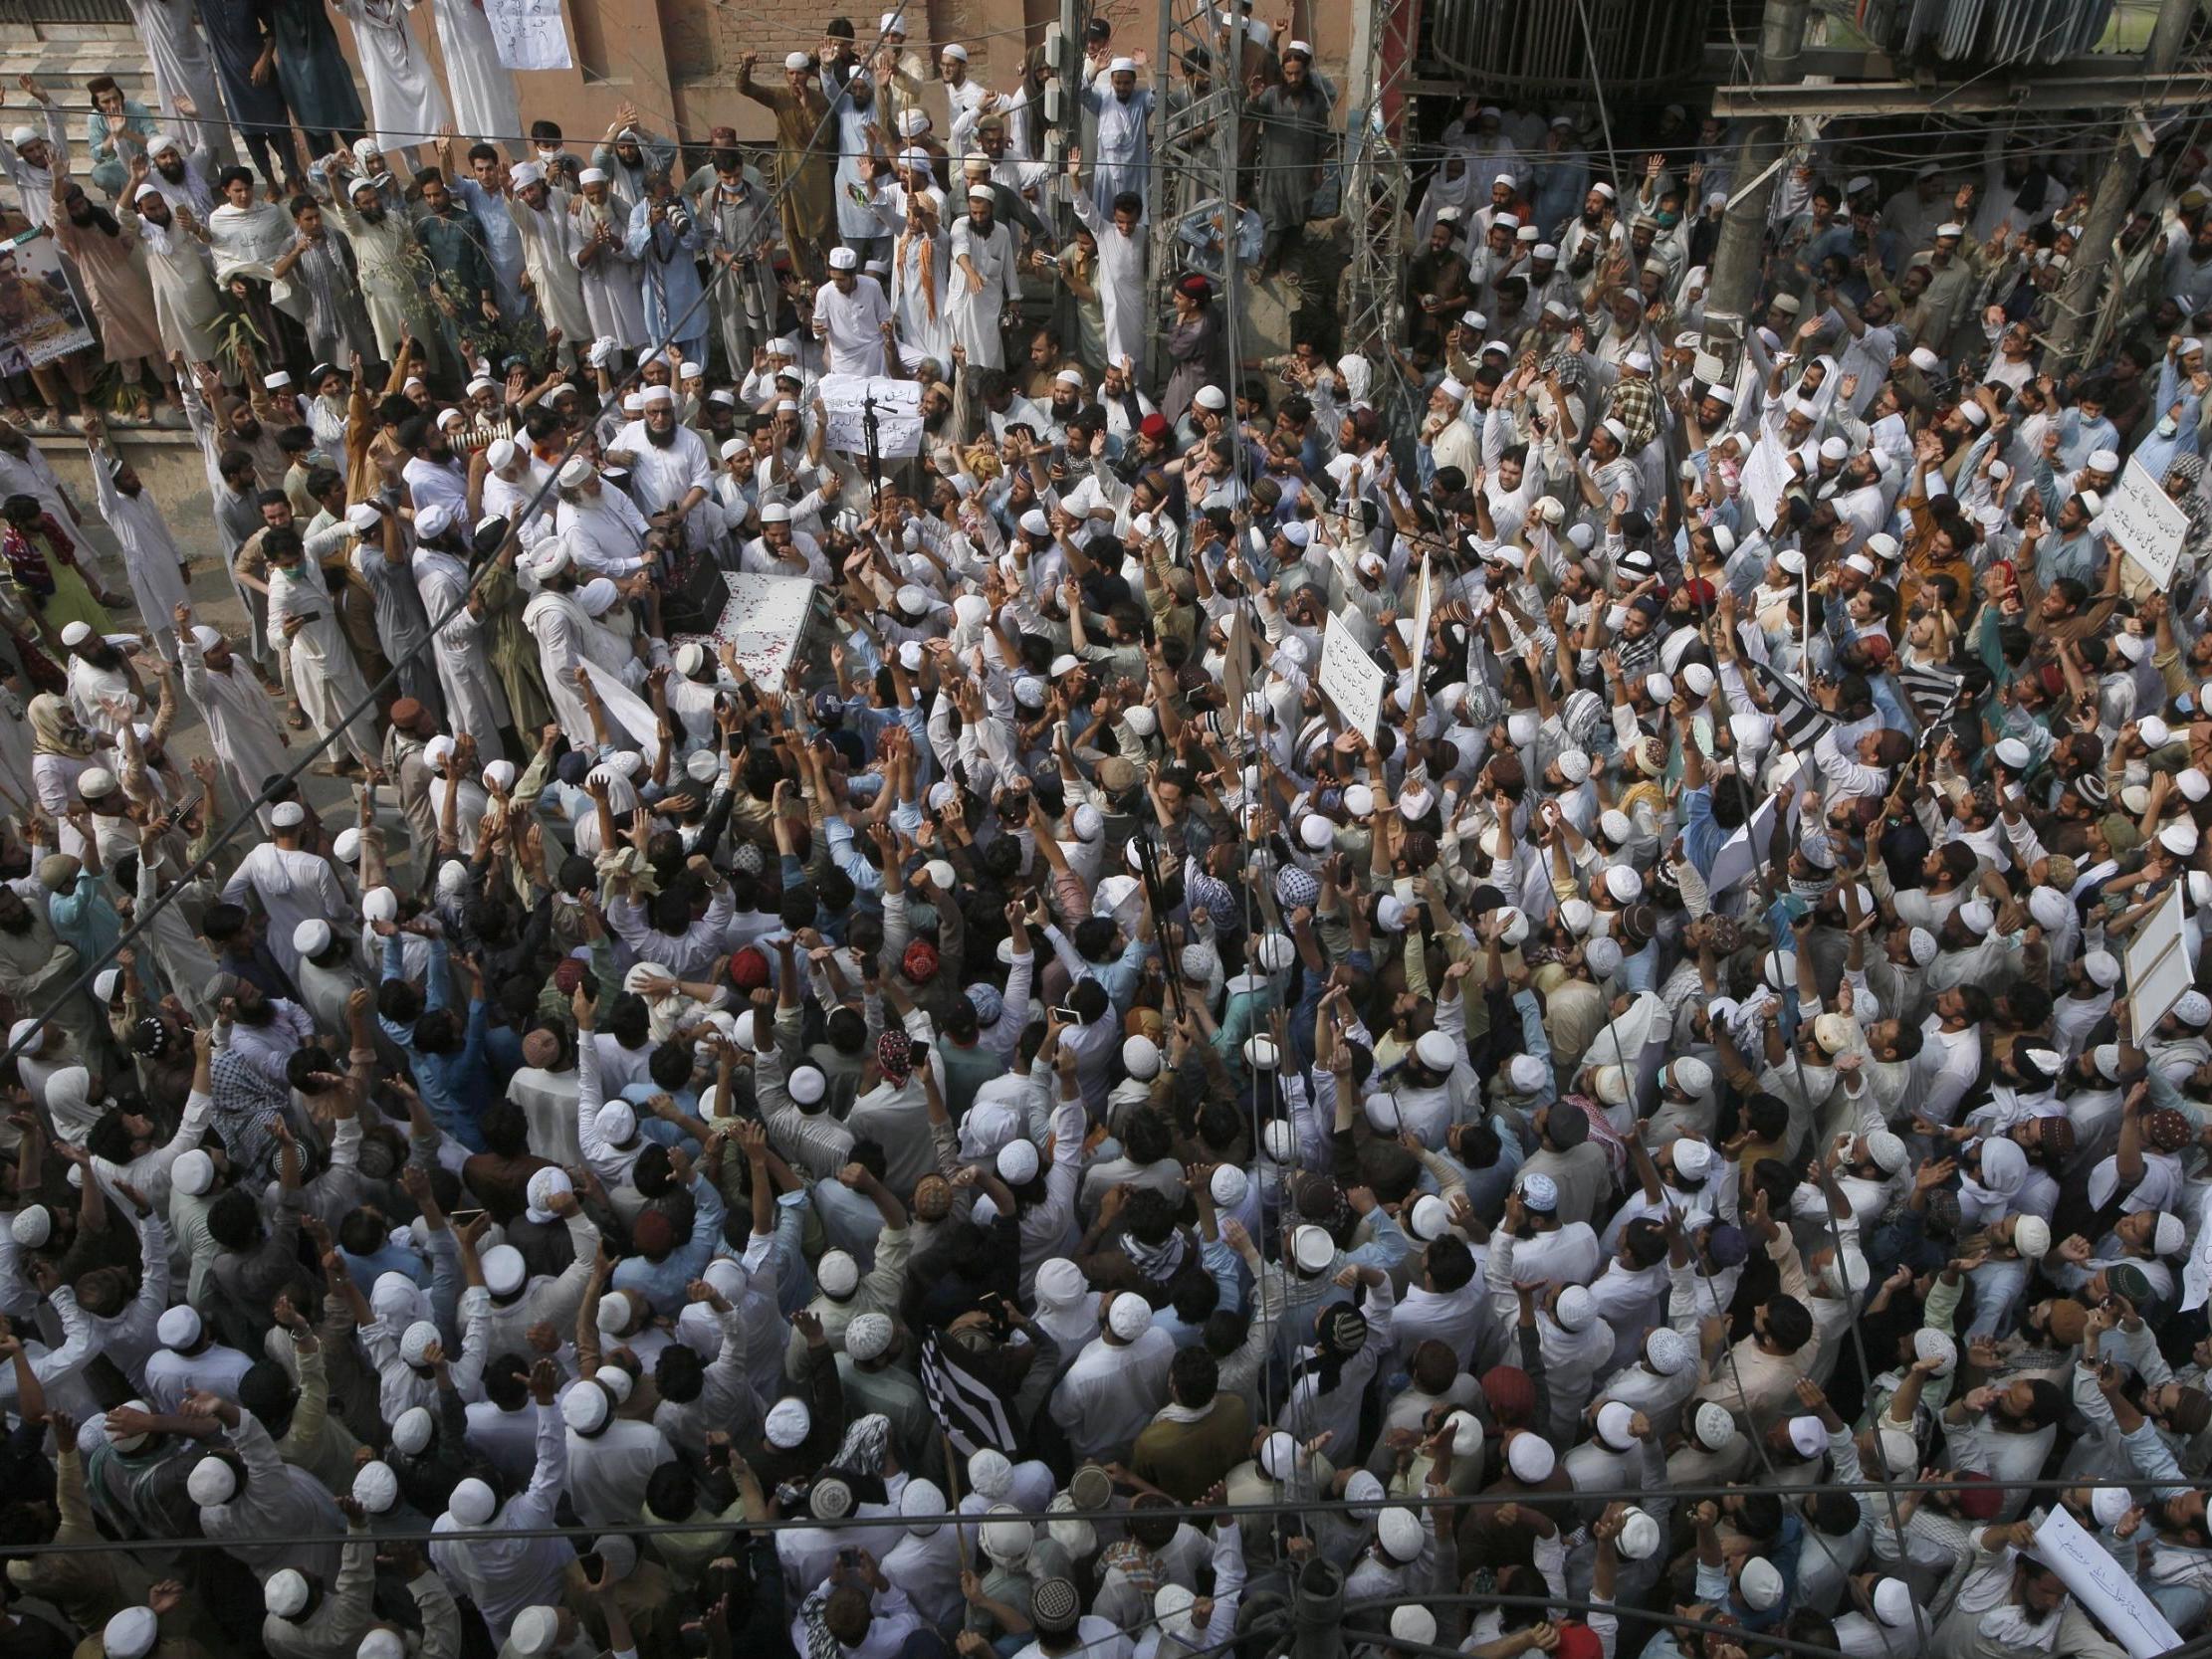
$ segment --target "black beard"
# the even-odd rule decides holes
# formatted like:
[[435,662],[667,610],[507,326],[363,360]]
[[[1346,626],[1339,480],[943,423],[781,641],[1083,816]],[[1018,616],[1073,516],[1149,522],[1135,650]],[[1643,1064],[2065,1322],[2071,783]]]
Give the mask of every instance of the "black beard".
[[242,441],[249,444],[258,442],[262,434],[262,425],[256,418],[233,428],[234,435]]
[[33,915],[26,909],[0,921],[0,931],[12,935],[20,936],[30,932],[33,924]]
[[672,425],[664,431],[647,425],[645,429],[645,435],[649,444],[656,448],[666,449],[674,444],[676,436],[676,428]]
[[355,211],[364,223],[375,224],[382,222],[386,210],[379,202],[368,205],[358,206]]

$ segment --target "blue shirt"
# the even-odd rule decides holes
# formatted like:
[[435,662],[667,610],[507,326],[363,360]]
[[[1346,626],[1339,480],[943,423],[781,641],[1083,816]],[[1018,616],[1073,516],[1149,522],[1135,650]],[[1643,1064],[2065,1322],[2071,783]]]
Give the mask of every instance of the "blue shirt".
[[[400,1023],[380,1015],[380,1023],[387,1036],[405,1053],[414,1075],[416,1089],[436,1126],[473,1153],[487,1149],[477,1119],[491,1099],[491,1077],[486,1057],[487,1007],[481,995],[471,999],[465,1020],[463,1047],[452,1054],[427,1054],[415,1046],[416,1022]],[[450,1006],[449,971],[442,962],[435,962],[427,978],[425,1013]],[[381,980],[405,979],[401,934],[395,933],[385,938]]]

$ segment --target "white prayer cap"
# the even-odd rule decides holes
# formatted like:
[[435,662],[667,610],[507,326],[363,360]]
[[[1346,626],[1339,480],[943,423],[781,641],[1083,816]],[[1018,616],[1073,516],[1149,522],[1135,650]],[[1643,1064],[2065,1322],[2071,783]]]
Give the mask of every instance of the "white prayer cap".
[[1694,1350],[1688,1339],[1670,1327],[1656,1327],[1647,1335],[1644,1345],[1645,1357],[1654,1371],[1662,1376],[1676,1376],[1688,1368],[1694,1358]]
[[831,249],[828,258],[828,264],[833,270],[852,271],[858,269],[859,261],[857,251],[844,245]]
[[1648,353],[1642,350],[1634,350],[1627,354],[1623,364],[1632,371],[1640,373],[1650,373],[1653,366],[1652,359]]
[[399,1345],[399,1353],[404,1362],[414,1366],[426,1363],[429,1350],[441,1341],[438,1327],[430,1320],[418,1320],[410,1323],[402,1333]]
[[795,1102],[801,1105],[812,1105],[821,1099],[826,1089],[826,1078],[819,1069],[811,1065],[801,1065],[793,1070],[787,1082],[787,1091]]
[[1116,57],[1109,62],[1109,74],[1136,73],[1137,67],[1134,59],[1129,57]]
[[63,629],[60,637],[64,646],[73,648],[83,643],[92,637],[93,631],[89,624],[81,620],[76,620],[67,624]]
[[[1875,1586],[1872,1599],[1875,1612],[1882,1624],[1895,1628],[1910,1626],[1914,1617],[1914,1599],[1911,1589],[1902,1579],[1884,1576]],[[2117,1498],[2123,1515],[2129,1501],[2124,1488],[2098,1488],[2093,1497],[2093,1511],[2096,1499],[2111,1494]]]
[[720,458],[727,462],[750,450],[750,442],[744,437],[733,437],[725,442],[720,448]]
[[1382,1511],[1378,1527],[1378,1537],[1385,1554],[1395,1560],[1402,1562],[1412,1561],[1421,1555],[1428,1533],[1413,1508],[1402,1505],[1394,1505]]
[[1841,437],[1831,436],[1821,443],[1819,453],[1822,459],[1834,462],[1840,462],[1848,458],[1850,452],[1848,444]]
[[859,1283],[859,1273],[854,1257],[841,1249],[833,1249],[824,1253],[817,1266],[816,1279],[821,1291],[833,1298],[842,1298],[852,1295]]
[[1325,1228],[1312,1223],[1304,1223],[1292,1228],[1289,1239],[1289,1254],[1293,1263],[1301,1272],[1310,1275],[1323,1271],[1334,1262],[1336,1255],[1335,1241]]
[[198,1341],[202,1331],[202,1323],[197,1313],[189,1306],[179,1305],[165,1311],[157,1323],[156,1337],[164,1348],[174,1350],[189,1348]]
[[790,522],[792,518],[791,510],[788,504],[780,502],[771,502],[760,505],[759,514],[762,523]]
[[947,1502],[944,1491],[931,1480],[911,1477],[899,1495],[898,1505],[900,1514],[909,1520],[908,1532],[917,1537],[927,1537],[936,1533],[942,1524],[933,1518],[946,1512]]
[[897,34],[904,36],[907,31],[900,13],[896,11],[882,13],[879,22],[879,33],[884,35]]
[[585,457],[578,455],[569,459],[560,469],[556,481],[560,487],[572,489],[582,487],[594,474],[592,463]]
[[793,1396],[777,1400],[766,1416],[764,1427],[765,1437],[770,1445],[781,1450],[793,1450],[805,1441],[811,1427],[811,1414],[805,1403]]
[[1621,1529],[1615,1541],[1616,1552],[1625,1559],[1638,1560],[1649,1558],[1657,1553],[1662,1541],[1661,1531],[1656,1520],[1643,1509],[1631,1506],[1621,1518]]
[[1138,1033],[1124,1040],[1121,1052],[1124,1069],[1131,1077],[1141,1081],[1148,1081],[1157,1076],[1161,1068],[1161,1055],[1158,1044],[1151,1038]]
[[179,1156],[171,1166],[170,1175],[171,1187],[190,1196],[203,1195],[212,1185],[215,1171],[211,1156],[205,1151],[195,1147]]
[[605,1424],[611,1409],[607,1394],[595,1381],[585,1379],[572,1384],[561,1397],[560,1407],[563,1420],[568,1428],[580,1434],[592,1434]]
[[278,830],[298,828],[305,822],[305,811],[301,804],[295,801],[288,801],[277,804],[271,811],[271,825]]
[[102,1631],[102,1646],[108,1659],[143,1659],[152,1649],[159,1638],[158,1618],[149,1606],[137,1605],[119,1610],[108,1620]]
[[1707,1400],[1698,1406],[1692,1418],[1692,1436],[1705,1450],[1713,1452],[1723,1451],[1733,1444],[1740,1433],[1729,1410],[1715,1402]]
[[1150,1329],[1153,1317],[1151,1307],[1144,1297],[1134,1292],[1123,1292],[1115,1298],[1108,1310],[1107,1325],[1112,1335],[1124,1343],[1134,1342]]
[[1418,1646],[1431,1646],[1436,1644],[1438,1631],[1435,1613],[1419,1603],[1407,1603],[1393,1610],[1390,1621],[1390,1635],[1399,1641]]
[[481,1478],[469,1476],[455,1486],[448,1500],[448,1514],[464,1528],[480,1527],[491,1520],[497,1509],[497,1500],[492,1488]]
[[1035,1178],[1040,1165],[1036,1144],[1025,1139],[1014,1139],[998,1149],[995,1162],[998,1176],[1012,1186],[1019,1186]]
[[956,59],[963,63],[968,62],[970,56],[967,48],[963,45],[956,42],[944,46],[940,51],[941,60],[947,58]]
[[1526,1429],[1513,1434],[1507,1444],[1507,1467],[1515,1478],[1526,1485],[1535,1485],[1549,1478],[1556,1466],[1556,1454],[1546,1437]]
[[1822,1419],[1817,1416],[1804,1414],[1791,1417],[1787,1424],[1787,1434],[1791,1444],[1801,1457],[1809,1459],[1820,1455],[1827,1446],[1827,1432]]
[[785,55],[784,67],[787,72],[801,72],[810,68],[812,61],[806,53],[794,51]]
[[265,1608],[269,1613],[286,1620],[293,1619],[307,1607],[311,1594],[308,1579],[295,1568],[285,1567],[272,1574],[264,1585]]
[[860,1361],[876,1359],[889,1349],[894,1334],[893,1324],[889,1317],[879,1312],[870,1312],[857,1317],[848,1326],[845,1335],[845,1348],[849,1356]]
[[2087,464],[2091,470],[2106,473],[2118,472],[2120,465],[2120,458],[2115,452],[2107,448],[2099,448],[2090,453]]
[[465,417],[458,408],[446,408],[440,412],[436,418],[436,424],[441,430],[461,427],[465,422]]
[[236,1473],[229,1463],[218,1455],[208,1452],[193,1466],[187,1480],[187,1494],[193,1503],[205,1508],[227,1504],[237,1491]]
[[146,142],[146,152],[149,157],[153,157],[179,149],[178,143],[172,135],[163,132],[150,135]]
[[1756,1611],[1764,1611],[1773,1607],[1780,1601],[1784,1591],[1784,1582],[1778,1569],[1763,1556],[1755,1556],[1744,1564],[1739,1574],[1737,1588],[1746,1605]]
[[1630,1406],[1618,1400],[1609,1400],[1600,1407],[1594,1422],[1595,1436],[1609,1448],[1618,1451],[1626,1451],[1634,1445],[1633,1420],[1636,1413]]
[[642,389],[639,395],[639,400],[642,407],[649,408],[675,403],[675,394],[668,385],[651,385]]
[[972,184],[966,193],[971,201],[979,199],[990,201],[995,201],[995,191],[987,184]]
[[427,540],[442,535],[453,526],[454,517],[450,509],[442,503],[434,503],[423,508],[415,516],[414,526],[418,539]]

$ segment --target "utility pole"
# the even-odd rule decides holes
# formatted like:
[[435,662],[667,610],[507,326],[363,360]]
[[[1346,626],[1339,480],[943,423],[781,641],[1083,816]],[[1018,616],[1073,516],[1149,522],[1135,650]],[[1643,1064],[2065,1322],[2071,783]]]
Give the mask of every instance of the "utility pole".
[[[1707,295],[1705,329],[1707,349],[1726,356],[1740,343],[1761,279],[1768,216],[1789,136],[1787,119],[1761,115],[1748,120],[1738,140],[1732,180]],[[1766,0],[1758,61],[1758,80],[1769,87],[1801,80],[1798,64],[1809,19],[1809,0]]]
[[[1194,249],[1178,233],[1188,215],[1217,203],[1224,221],[1222,270],[1209,273],[1218,285],[1217,304],[1227,311],[1232,332],[1241,308],[1241,273],[1235,253],[1237,214],[1235,199],[1243,91],[1236,74],[1245,30],[1232,7],[1226,35],[1211,0],[1162,0],[1154,75],[1151,155],[1153,185],[1149,193],[1149,273],[1160,314],[1168,313],[1173,284],[1190,268]],[[1166,329],[1154,329],[1150,339],[1151,371],[1158,376],[1166,361]]]
[[1405,114],[1402,85],[1414,53],[1415,0],[1373,0],[1354,9],[1348,87],[1368,90],[1364,100],[1348,103],[1345,132],[1345,165],[1340,210],[1345,219],[1350,243],[1342,336],[1343,349],[1365,354],[1374,365],[1378,406],[1395,435],[1409,438],[1422,412],[1397,364],[1395,350],[1404,322],[1408,173],[1403,157]]
[[[2124,130],[2110,148],[2072,266],[2059,297],[2058,317],[2048,344],[2048,369],[2056,376],[2073,368],[2092,346],[2101,314],[2116,298],[2116,289],[2106,293],[2102,281],[2140,180],[2144,158]],[[2200,0],[2163,0],[2145,56],[2143,75],[2146,82],[2169,74],[2175,69]],[[2140,109],[2129,110],[2130,127],[2143,118]]]

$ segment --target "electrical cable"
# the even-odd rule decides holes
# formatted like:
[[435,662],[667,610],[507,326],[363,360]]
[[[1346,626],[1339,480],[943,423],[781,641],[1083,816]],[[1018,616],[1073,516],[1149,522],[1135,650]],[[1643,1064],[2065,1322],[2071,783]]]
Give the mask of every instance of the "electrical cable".
[[[614,1528],[584,1524],[506,1529],[396,1529],[374,1533],[376,1542],[457,1542],[488,1539],[567,1539],[587,1541],[611,1530],[643,1538],[721,1530],[773,1533],[818,1530],[822,1523],[801,1514],[759,1521],[687,1519],[667,1522],[639,1522]],[[343,1545],[352,1535],[341,1533],[237,1534],[219,1538],[96,1539],[74,1542],[10,1543],[8,1555],[95,1555],[152,1549],[194,1550],[291,1543],[303,1548]],[[1354,1517],[1396,1505],[1463,1509],[1499,1503],[1496,1493],[1446,1493],[1373,1502],[1318,1497],[1296,1504],[1298,1513],[1335,1513]],[[1254,1503],[1170,1503],[1146,1507],[1144,1516],[1193,1522],[1281,1515],[1285,1505]],[[881,1530],[917,1526],[978,1525],[988,1518],[983,1511],[954,1511],[934,1515],[856,1514],[836,1523],[840,1529]],[[2131,1490],[2144,1480],[2087,1476],[2071,1479],[2053,1477],[2003,1481],[2005,1491]],[[1590,1503],[1634,1502],[1651,1494],[1647,1487],[1593,1487],[1565,1495]],[[1886,1490],[1878,1483],[1825,1481],[1779,1486],[1787,1494],[1845,1491],[1854,1495]],[[1671,1496],[1695,1498],[1742,1495],[1742,1484],[1668,1483]],[[1957,1480],[1912,1480],[1888,1484],[1904,1492],[1962,1491]]]

